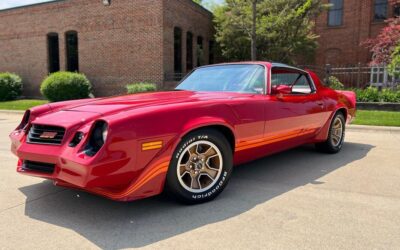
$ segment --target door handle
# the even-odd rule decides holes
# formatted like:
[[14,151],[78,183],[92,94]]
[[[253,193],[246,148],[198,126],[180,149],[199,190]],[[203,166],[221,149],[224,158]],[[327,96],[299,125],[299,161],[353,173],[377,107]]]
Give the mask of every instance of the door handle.
[[324,103],[322,102],[316,102],[317,104],[318,105],[323,108],[324,107]]

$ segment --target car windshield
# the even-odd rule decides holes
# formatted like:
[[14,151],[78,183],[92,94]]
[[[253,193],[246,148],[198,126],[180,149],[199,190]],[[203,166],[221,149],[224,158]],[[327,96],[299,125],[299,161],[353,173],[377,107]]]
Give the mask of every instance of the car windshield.
[[200,68],[195,70],[179,84],[176,88],[178,90],[204,91],[223,92],[253,93],[264,93],[265,87],[265,68],[260,65],[252,65],[219,65]]

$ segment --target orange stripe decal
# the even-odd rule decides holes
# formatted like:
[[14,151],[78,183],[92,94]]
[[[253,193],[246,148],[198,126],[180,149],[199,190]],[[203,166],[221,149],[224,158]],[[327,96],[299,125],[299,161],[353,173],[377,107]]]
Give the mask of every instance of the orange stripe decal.
[[161,174],[167,173],[168,169],[170,160],[168,159],[166,162],[165,157],[162,162],[158,164],[157,165],[156,163],[154,167],[149,167],[147,172],[144,173],[137,179],[138,180],[126,189],[118,193],[113,193],[102,190],[93,190],[95,193],[106,196],[112,199],[121,199],[137,191],[138,190],[154,178]]
[[281,141],[304,135],[309,134],[315,131],[313,128],[313,130],[309,130],[299,129],[301,130],[297,130],[289,132],[279,135],[275,136],[271,136],[267,138],[263,139],[259,139],[250,141],[243,142],[236,144],[236,152],[248,149],[254,148]]

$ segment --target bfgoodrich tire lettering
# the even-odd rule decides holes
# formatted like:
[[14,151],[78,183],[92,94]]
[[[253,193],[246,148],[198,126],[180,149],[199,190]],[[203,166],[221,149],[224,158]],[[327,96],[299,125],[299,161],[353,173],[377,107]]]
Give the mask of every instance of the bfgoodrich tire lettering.
[[167,175],[166,190],[174,197],[183,202],[191,204],[206,202],[211,200],[218,196],[226,186],[231,175],[233,162],[232,150],[230,145],[224,135],[215,130],[209,129],[205,129],[191,133],[183,138],[177,147],[172,158]]

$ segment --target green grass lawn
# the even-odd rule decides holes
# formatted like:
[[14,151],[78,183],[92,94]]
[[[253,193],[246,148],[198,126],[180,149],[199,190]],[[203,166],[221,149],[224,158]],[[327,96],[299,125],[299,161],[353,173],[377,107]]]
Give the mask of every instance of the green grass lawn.
[[361,125],[366,125],[385,126],[400,126],[400,112],[378,111],[357,110],[356,117],[352,124]]
[[31,100],[27,99],[25,100],[20,100],[12,101],[0,102],[0,110],[25,110],[35,106],[41,105],[49,102],[45,100]]

